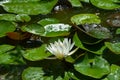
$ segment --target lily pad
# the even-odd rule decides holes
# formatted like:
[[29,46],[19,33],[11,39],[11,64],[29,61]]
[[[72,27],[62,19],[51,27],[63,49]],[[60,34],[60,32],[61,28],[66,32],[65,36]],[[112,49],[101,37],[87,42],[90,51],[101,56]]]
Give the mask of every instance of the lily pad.
[[76,46],[82,49],[92,53],[99,54],[103,54],[103,52],[106,48],[106,46],[103,46],[101,47],[97,50],[91,50],[86,48],[80,40],[77,34],[75,34],[73,38],[73,42],[74,41]]
[[31,18],[29,15],[25,14],[19,14],[17,15],[16,16],[16,21],[27,22],[28,22],[32,19]]
[[120,0],[90,0],[93,5],[99,8],[108,10],[112,10],[118,8],[120,8],[120,5],[118,4],[115,4],[118,2],[119,4],[119,1]]
[[108,77],[102,80],[120,80],[120,74],[119,76],[120,72],[120,67],[116,65],[111,65],[111,73],[107,76]]
[[43,26],[42,26],[38,24],[29,24],[31,25],[23,26],[22,26],[21,30],[25,32],[27,32],[37,35],[43,35],[44,31],[45,31]]
[[81,0],[68,0],[71,4],[73,7],[82,7],[82,5],[80,1]]
[[0,20],[12,21],[16,21],[15,17],[17,16],[14,14],[0,14]]
[[52,37],[61,36],[65,36],[71,33],[69,32],[71,28],[71,26],[67,24],[62,24],[58,23],[60,24],[49,24],[45,26],[44,25],[45,31],[44,35],[47,37]]
[[120,34],[120,29],[119,27],[116,31],[116,34]]
[[100,19],[97,15],[93,14],[79,14],[75,15],[72,17],[71,18],[72,23],[77,25],[86,24],[94,24],[92,23],[98,24],[102,21]]
[[23,53],[24,58],[31,61],[35,61],[44,59],[51,55],[50,53],[46,53],[46,45],[42,45],[42,46],[37,48],[31,49],[26,50],[25,53]]
[[44,76],[45,73],[44,72],[42,69],[43,68],[37,67],[29,67],[23,71],[22,76],[22,80],[44,80],[43,76]]
[[0,54],[3,53],[4,53],[14,48],[15,48],[15,46],[4,44],[5,45],[0,45]]
[[111,37],[112,36],[110,30],[105,27],[100,26],[102,25],[92,24],[86,24],[84,25],[83,26],[84,30],[85,28],[85,33],[95,38],[100,39],[106,39]]
[[8,54],[0,54],[0,64],[13,64],[15,59],[10,55]]
[[75,69],[79,72],[87,76],[89,76],[95,78],[101,78],[102,77],[110,72],[110,68],[109,64],[105,59],[100,56],[94,56],[96,57],[92,59],[92,60],[87,57],[89,56],[85,56],[84,60],[81,62],[76,62],[74,65]]
[[0,37],[2,37],[6,36],[6,33],[15,31],[16,27],[15,26],[12,22],[6,21],[0,21]]
[[105,42],[105,46],[110,50],[116,54],[120,54],[120,42],[113,43],[109,42]]
[[43,19],[37,22],[39,24],[43,26],[50,24],[53,24],[61,22],[57,19],[55,18],[46,18],[44,19]]
[[39,0],[21,0],[23,1],[19,0],[8,0],[10,1],[2,2],[1,6],[8,12],[19,14],[23,14],[34,15],[42,14],[46,14],[50,13],[52,9],[57,2],[59,0],[51,0],[47,1]]

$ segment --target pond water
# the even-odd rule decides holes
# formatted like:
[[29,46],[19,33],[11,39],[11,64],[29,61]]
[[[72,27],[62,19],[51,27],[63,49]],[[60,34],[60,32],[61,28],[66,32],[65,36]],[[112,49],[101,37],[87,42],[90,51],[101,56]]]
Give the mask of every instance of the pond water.
[[[101,25],[108,28],[111,32],[111,34],[113,34],[112,38],[109,38],[104,40],[98,39],[87,35],[90,33],[87,34],[81,31],[77,28],[82,26],[80,26],[75,27],[74,25],[71,31],[72,32],[75,33],[73,32],[77,31],[79,35],[78,35],[81,39],[81,40],[87,48],[92,50],[91,46],[95,45],[93,50],[94,50],[102,46],[104,44],[101,42],[106,41],[115,42],[119,42],[119,35],[116,35],[115,33],[116,27],[120,26],[120,11],[119,9],[113,10],[106,10],[100,9],[88,3],[82,3],[84,7],[74,8],[70,5],[67,4],[69,3],[59,3],[53,8],[52,12],[46,15],[31,15],[31,21],[27,22],[18,22],[18,27],[15,32],[18,32],[14,34],[9,34],[9,36],[1,37],[0,40],[0,44],[8,44],[16,46],[18,52],[21,53],[22,53],[21,49],[23,50],[31,48],[35,48],[38,47],[44,43],[48,43],[48,41],[52,38],[50,37],[42,37],[35,35],[31,34],[27,34],[27,35],[19,29],[19,27],[28,24],[35,23],[42,19],[47,18],[55,18],[57,19],[62,23],[73,25],[70,19],[71,19],[71,17],[77,14],[80,14],[91,13],[99,16],[101,20]],[[60,60],[50,60],[34,61],[30,61],[24,58],[22,59],[28,64],[14,65],[0,65],[0,80],[21,80],[21,74],[24,69],[30,66],[38,66],[38,64],[43,67],[47,69],[51,64],[58,66],[62,64],[57,64],[59,61]],[[109,62],[112,58],[113,60],[112,56],[117,57],[119,56],[115,55],[108,55],[106,52],[105,55],[102,56],[109,60],[107,61]],[[22,39],[19,39],[15,40],[15,37],[11,38],[12,37],[9,37],[14,35],[17,35],[22,37]],[[1,6],[0,8],[0,14],[9,13],[5,11],[4,10]],[[115,63],[119,64],[116,62],[120,60],[119,59],[117,60],[117,59],[114,61],[110,63]],[[84,52],[83,50],[79,51],[78,52],[77,54]],[[71,32],[71,36],[70,34],[69,37],[73,36],[73,34]],[[111,54],[112,54],[111,51],[107,51]],[[54,61],[56,64],[55,64],[51,63]],[[65,64],[69,64],[67,66],[72,64],[67,63]],[[65,65],[65,69],[66,69],[66,65],[64,64],[61,65]],[[84,30],[82,27],[80,30]],[[64,68],[60,68],[61,70]],[[19,58],[21,56],[20,54]],[[67,68],[69,69],[68,66]],[[12,52],[14,53],[16,52]],[[13,54],[15,55],[17,54]],[[72,78],[71,80],[73,80]],[[106,57],[107,56],[109,57]],[[49,71],[48,72],[49,74]],[[62,74],[62,71],[61,72]]]

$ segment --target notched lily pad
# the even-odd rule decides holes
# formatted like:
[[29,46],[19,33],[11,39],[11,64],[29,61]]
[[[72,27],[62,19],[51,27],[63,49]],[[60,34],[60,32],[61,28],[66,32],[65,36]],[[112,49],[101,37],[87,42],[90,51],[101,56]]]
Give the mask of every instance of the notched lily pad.
[[47,1],[39,0],[21,0],[23,1],[19,0],[15,1],[17,0],[8,0],[10,1],[2,2],[1,6],[8,12],[20,14],[36,15],[41,14],[46,14],[50,13],[52,9],[57,2],[59,0],[51,0]]
[[72,17],[71,18],[72,23],[77,25],[86,24],[91,24],[96,23],[94,24],[99,24],[101,21],[97,15],[93,14],[77,14],[79,15],[75,15]]
[[5,21],[0,21],[0,37],[2,37],[6,36],[6,33],[15,31],[16,27],[15,24],[11,23],[13,22]]
[[115,3],[119,3],[119,0],[90,0],[93,5],[99,8],[109,10],[114,10],[112,9],[120,8],[120,5]]
[[43,79],[41,80],[45,79],[43,77],[45,73],[44,72],[42,69],[43,68],[37,67],[30,67],[26,69],[25,69],[22,74],[22,80],[40,80]]
[[87,49],[83,44],[79,38],[77,34],[75,34],[73,38],[73,42],[74,41],[76,46],[82,49],[92,53],[99,54],[103,54],[103,52],[106,48],[106,46],[103,46],[96,50],[95,48],[95,50]]
[[71,28],[71,26],[67,24],[49,24],[45,26],[44,25],[45,31],[44,35],[47,37],[52,37],[61,36],[65,36],[69,34],[71,32],[69,32]]
[[24,54],[23,52],[23,57],[27,59],[27,60],[34,61],[41,60],[46,58],[52,54],[46,52],[46,45],[42,45],[42,46],[37,48],[31,49],[26,50]]
[[85,28],[85,33],[95,38],[100,39],[106,39],[112,37],[111,32],[110,34],[110,30],[105,27],[100,26],[102,25],[92,24],[87,24],[83,25],[84,30]]
[[75,69],[79,72],[85,75],[90,76],[94,78],[101,78],[102,77],[110,72],[110,67],[108,62],[103,58],[99,56],[95,56],[92,60],[87,57],[89,56],[85,56],[85,57],[82,62],[76,62],[74,65]]
[[113,43],[109,42],[105,42],[105,46],[110,50],[116,54],[120,54],[120,42]]

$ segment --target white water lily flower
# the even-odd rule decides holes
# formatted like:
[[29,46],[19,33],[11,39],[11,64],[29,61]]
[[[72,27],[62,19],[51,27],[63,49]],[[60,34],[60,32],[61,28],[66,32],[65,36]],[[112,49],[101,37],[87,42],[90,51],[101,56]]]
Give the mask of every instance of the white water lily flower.
[[68,38],[65,38],[63,41],[63,42],[59,39],[60,40],[53,42],[55,43],[50,43],[49,47],[48,45],[46,49],[51,53],[55,55],[58,59],[63,59],[65,57],[72,55],[74,52],[75,54],[75,50],[76,52],[78,48],[77,48],[72,51],[71,51],[74,46],[75,43],[71,43],[71,39],[68,40]]

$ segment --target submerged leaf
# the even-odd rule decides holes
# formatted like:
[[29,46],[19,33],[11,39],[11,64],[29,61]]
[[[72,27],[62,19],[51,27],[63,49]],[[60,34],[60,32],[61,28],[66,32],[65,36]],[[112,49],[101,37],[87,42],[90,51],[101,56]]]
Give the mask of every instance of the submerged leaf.
[[5,2],[0,2],[3,4],[1,4],[6,11],[8,12],[20,14],[36,15],[41,14],[46,14],[50,13],[52,9],[57,2],[59,0],[42,1],[44,0],[21,0],[23,1],[19,0],[15,1],[17,0],[10,0]]
[[100,47],[100,49],[94,51],[86,48],[80,40],[78,36],[77,35],[76,33],[73,38],[73,42],[74,41],[76,46],[82,49],[92,53],[99,54],[103,54],[103,50],[104,51],[106,47],[104,46]]
[[120,5],[115,3],[120,2],[119,0],[90,0],[93,5],[99,8],[106,9],[106,10],[110,10],[118,8],[120,8]]
[[97,15],[93,14],[77,14],[79,15],[75,15],[72,17],[71,18],[72,23],[77,25],[86,24],[91,24],[96,23],[94,24],[99,24],[101,21]]
[[102,27],[101,25],[93,24],[86,24],[82,26],[84,27],[82,28],[84,28],[86,33],[91,36],[98,39],[106,39],[111,37],[111,33],[110,33],[109,29],[105,28],[107,27]]
[[79,72],[85,75],[95,78],[100,78],[105,75],[109,73],[110,71],[109,63],[104,59],[104,58],[96,56],[94,59],[93,57],[92,61],[90,61],[91,59],[88,58],[88,56],[85,56],[84,60],[81,62],[76,62],[74,65],[75,69]]
[[5,35],[9,32],[11,32],[15,31],[16,27],[15,26],[12,22],[6,21],[0,21],[0,37],[2,37],[7,36]]

